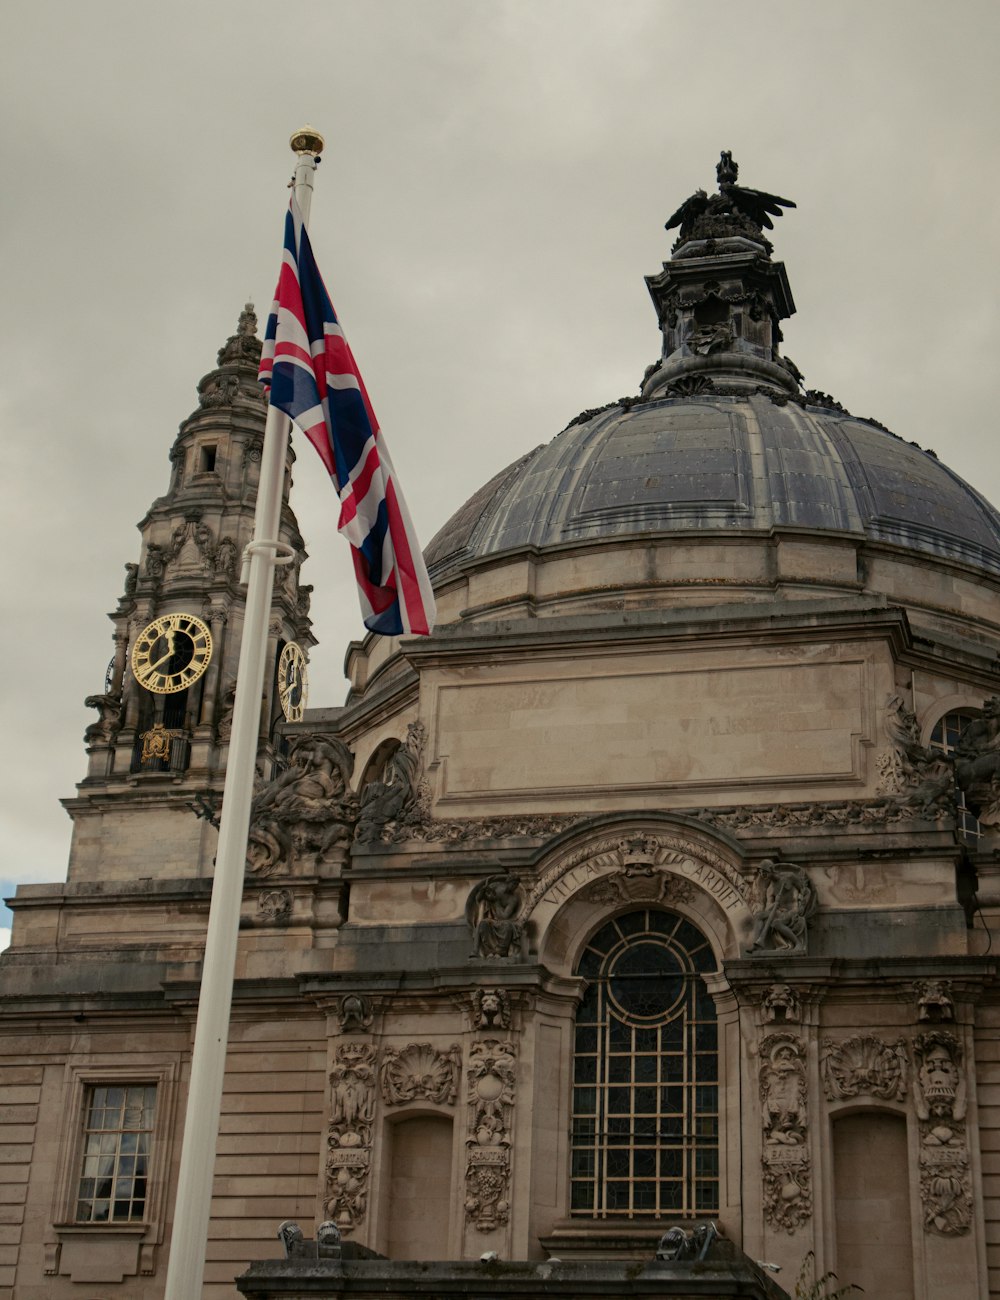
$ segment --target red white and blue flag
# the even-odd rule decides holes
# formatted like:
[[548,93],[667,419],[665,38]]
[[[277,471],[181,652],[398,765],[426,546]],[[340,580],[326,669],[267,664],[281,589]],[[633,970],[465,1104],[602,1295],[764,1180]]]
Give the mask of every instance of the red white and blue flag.
[[341,504],[338,528],[351,544],[364,622],[367,629],[384,634],[429,634],[434,626],[435,606],[429,576],[375,416],[362,379],[314,259],[301,212],[293,196],[286,219],[283,260],[262,351],[259,379],[270,392],[270,404],[285,413],[314,445],[335,484]]

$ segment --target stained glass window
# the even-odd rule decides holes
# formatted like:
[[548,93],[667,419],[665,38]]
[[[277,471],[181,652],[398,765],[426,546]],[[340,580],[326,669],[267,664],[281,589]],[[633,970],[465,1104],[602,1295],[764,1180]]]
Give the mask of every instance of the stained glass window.
[[674,913],[644,908],[615,918],[594,935],[579,960],[578,973],[590,981],[577,1015],[572,1110],[571,1210],[574,1215],[602,1218],[694,1216],[719,1209],[719,1091],[716,1011],[701,974],[717,969],[711,945],[693,924]]
[[78,1222],[93,1223],[143,1220],[146,1210],[148,1169],[156,1099],[156,1086],[149,1084],[95,1085],[88,1088],[84,1121],[82,1166],[75,1217]]

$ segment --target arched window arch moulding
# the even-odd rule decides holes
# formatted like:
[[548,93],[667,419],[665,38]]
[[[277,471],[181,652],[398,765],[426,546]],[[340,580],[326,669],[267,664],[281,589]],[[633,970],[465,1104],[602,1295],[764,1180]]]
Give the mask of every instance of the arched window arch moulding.
[[567,837],[541,860],[535,885],[527,891],[519,918],[533,955],[552,972],[571,977],[580,952],[592,933],[612,915],[641,905],[662,906],[692,921],[709,939],[718,962],[739,957],[751,934],[751,879],[736,841],[687,819],[644,816],[613,821]]

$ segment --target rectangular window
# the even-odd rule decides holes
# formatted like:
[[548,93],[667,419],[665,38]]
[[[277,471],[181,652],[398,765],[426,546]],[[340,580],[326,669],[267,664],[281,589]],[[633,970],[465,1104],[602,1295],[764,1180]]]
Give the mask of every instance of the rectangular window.
[[103,1084],[95,1083],[86,1088],[82,1145],[82,1164],[74,1219],[79,1223],[96,1223],[142,1221],[146,1216],[147,1186],[157,1089],[154,1083]]
[[215,472],[216,466],[216,445],[202,445],[200,452],[200,461],[199,468],[200,472],[205,473]]

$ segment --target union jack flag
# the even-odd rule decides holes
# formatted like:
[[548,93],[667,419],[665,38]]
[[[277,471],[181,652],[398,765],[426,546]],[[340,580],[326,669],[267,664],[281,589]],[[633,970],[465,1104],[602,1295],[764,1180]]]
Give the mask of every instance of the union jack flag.
[[407,633],[429,635],[434,625],[435,607],[431,585],[417,540],[364,384],[317,267],[300,209],[293,196],[286,219],[283,258],[272,310],[267,323],[258,379],[270,392],[270,402],[300,428],[318,452],[338,492],[341,504],[338,530],[351,544],[364,622],[369,630],[388,635]]

